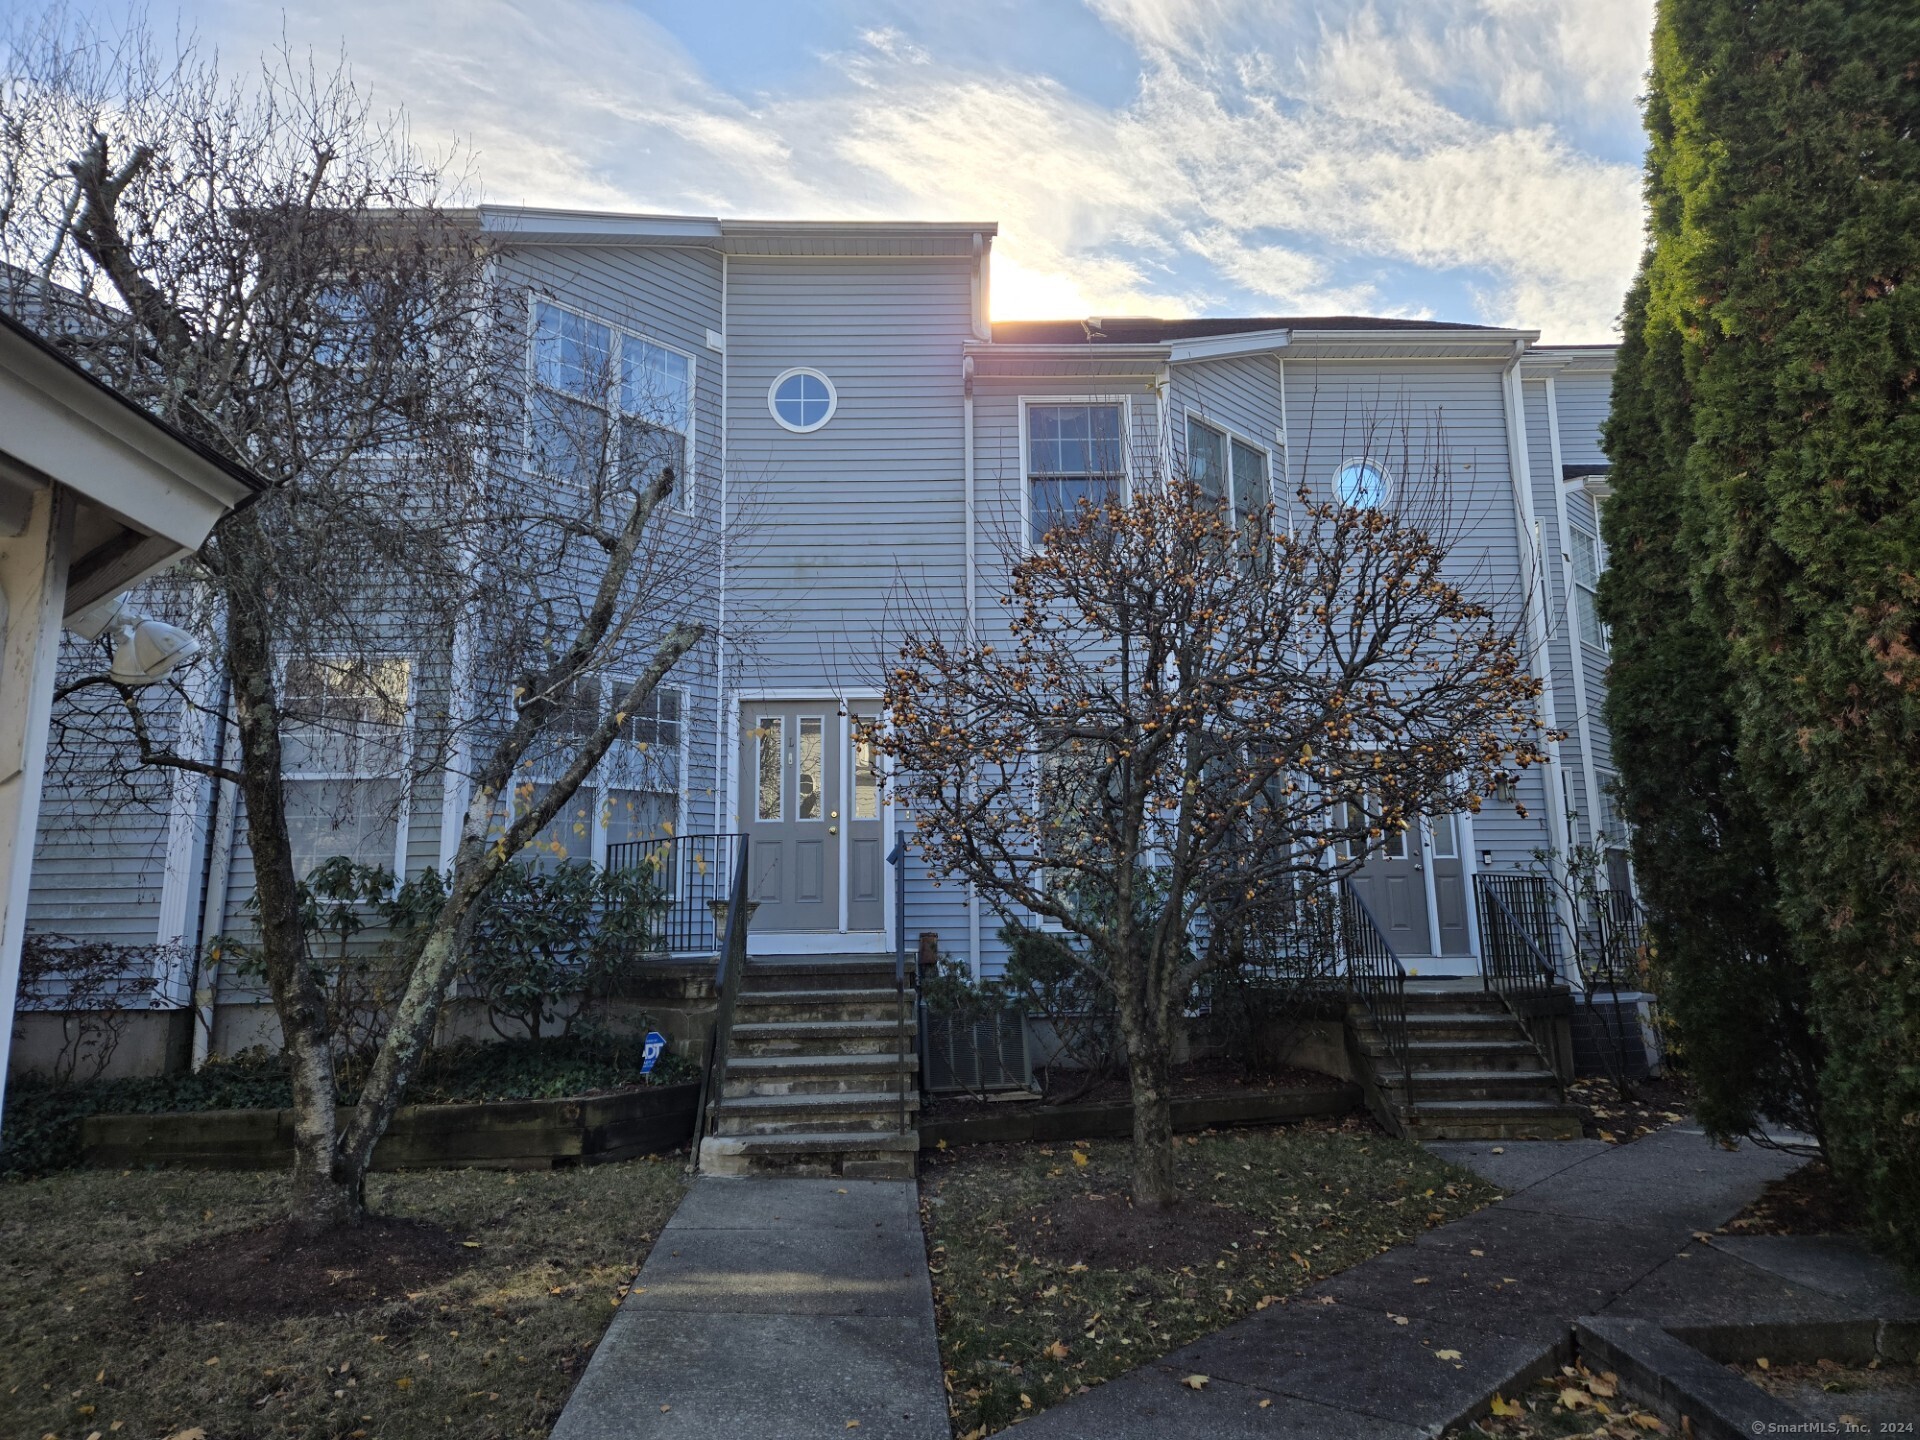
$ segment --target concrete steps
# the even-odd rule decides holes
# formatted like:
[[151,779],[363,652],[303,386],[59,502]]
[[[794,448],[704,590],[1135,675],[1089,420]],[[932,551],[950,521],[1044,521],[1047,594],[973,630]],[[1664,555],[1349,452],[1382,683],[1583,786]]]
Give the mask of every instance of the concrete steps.
[[[870,957],[758,958],[748,963],[737,999],[724,1083],[714,1106],[715,1133],[701,1143],[700,1170],[706,1174],[913,1178],[918,1155],[916,994],[896,991],[892,961]],[[903,1084],[905,1091],[905,1129],[901,1124]]]
[[1409,1139],[1476,1139],[1577,1138],[1581,1132],[1579,1110],[1565,1102],[1564,1088],[1520,1023],[1497,994],[1463,985],[1423,986],[1406,990],[1410,1085],[1363,1005],[1352,1006],[1348,1017],[1359,1052],[1372,1073],[1373,1089],[1400,1129]]

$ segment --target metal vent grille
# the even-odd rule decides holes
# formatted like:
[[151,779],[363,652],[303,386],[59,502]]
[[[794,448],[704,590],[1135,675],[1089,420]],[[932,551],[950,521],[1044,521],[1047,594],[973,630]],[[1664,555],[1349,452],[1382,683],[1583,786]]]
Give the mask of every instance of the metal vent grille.
[[1011,1009],[988,1015],[926,1014],[922,1058],[926,1088],[930,1093],[1027,1089],[1033,1077],[1024,1012]]

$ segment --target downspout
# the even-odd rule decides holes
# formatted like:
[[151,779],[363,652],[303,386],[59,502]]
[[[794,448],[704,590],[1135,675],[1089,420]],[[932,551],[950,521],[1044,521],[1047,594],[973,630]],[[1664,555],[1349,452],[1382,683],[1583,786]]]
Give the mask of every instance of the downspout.
[[[969,647],[977,641],[976,506],[976,463],[974,409],[974,358],[966,355],[962,365],[963,393],[963,491],[965,632]],[[981,929],[981,900],[976,884],[968,882],[968,924],[969,964],[975,983],[982,979]]]
[[723,250],[721,282],[720,417],[718,451],[719,474],[718,493],[718,559],[719,567],[715,646],[715,781],[718,792],[714,815],[715,831],[725,831],[736,798],[735,779],[731,772],[728,726],[729,708],[725,698],[727,643],[728,519],[729,490],[728,449],[730,371],[729,350],[729,257]]
[[[1515,340],[1512,357],[1502,371],[1503,398],[1507,414],[1510,474],[1518,505],[1522,545],[1523,577],[1522,608],[1527,630],[1531,667],[1541,684],[1541,710],[1549,730],[1557,728],[1557,708],[1554,695],[1546,617],[1534,594],[1535,582],[1546,583],[1539,522],[1535,513],[1525,432],[1524,405],[1519,368],[1528,346],[1525,340]],[[1554,838],[1568,833],[1558,778],[1561,760],[1558,740],[1549,739],[1545,744],[1554,775],[1542,778],[1549,835]],[[1571,918],[1556,885],[1556,909],[1571,933]]]

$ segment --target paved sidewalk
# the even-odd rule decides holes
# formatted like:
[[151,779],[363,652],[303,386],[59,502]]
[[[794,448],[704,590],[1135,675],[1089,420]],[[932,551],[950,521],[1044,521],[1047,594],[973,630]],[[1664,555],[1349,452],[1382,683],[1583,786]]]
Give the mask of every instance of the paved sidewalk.
[[950,1440],[925,1246],[912,1181],[697,1179],[660,1237],[553,1431],[553,1440],[745,1440],[788,1440],[829,1436],[876,1440]]
[[[1510,1394],[1562,1362],[1574,1318],[1601,1313],[1645,1282],[1661,1281],[1668,1293],[1645,1294],[1652,1309],[1672,1304],[1673,1295],[1718,1292],[1735,1278],[1682,1267],[1742,1263],[1710,1252],[1692,1237],[1727,1221],[1797,1160],[1749,1145],[1727,1152],[1693,1129],[1676,1127],[1618,1147],[1599,1142],[1459,1142],[1429,1147],[1511,1191],[1507,1199],[1330,1278],[1318,1286],[1042,1414],[1018,1428],[1020,1440],[1229,1440],[1243,1436],[1354,1440],[1406,1440],[1439,1434],[1498,1388]],[[1764,1308],[1820,1302],[1774,1268],[1749,1267],[1747,1297]],[[1210,1377],[1199,1391],[1181,1384],[1194,1373]]]

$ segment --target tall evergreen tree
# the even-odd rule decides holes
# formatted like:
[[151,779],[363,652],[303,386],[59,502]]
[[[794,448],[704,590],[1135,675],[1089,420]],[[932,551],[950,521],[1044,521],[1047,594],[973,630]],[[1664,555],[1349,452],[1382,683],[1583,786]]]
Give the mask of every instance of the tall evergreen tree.
[[1694,615],[1724,640],[1739,769],[1763,816],[1779,869],[1781,917],[1810,968],[1813,1018],[1828,1047],[1820,1086],[1827,1139],[1838,1170],[1870,1203],[1878,1236],[1920,1266],[1920,406],[1920,8],[1877,0],[1664,0],[1656,31],[1650,120],[1653,235],[1646,280],[1647,335],[1677,337],[1685,400],[1679,533],[1686,537]]
[[1614,494],[1602,512],[1612,562],[1601,583],[1601,609],[1613,632],[1613,657],[1606,708],[1624,811],[1632,823],[1635,867],[1649,911],[1660,994],[1680,1037],[1701,1120],[1713,1134],[1729,1139],[1754,1132],[1764,1115],[1819,1134],[1817,1086],[1821,1055],[1808,1015],[1808,976],[1778,915],[1777,878],[1768,830],[1740,772],[1725,639],[1694,610],[1685,519],[1686,385],[1678,331],[1648,324],[1644,276],[1629,295],[1605,440]]

